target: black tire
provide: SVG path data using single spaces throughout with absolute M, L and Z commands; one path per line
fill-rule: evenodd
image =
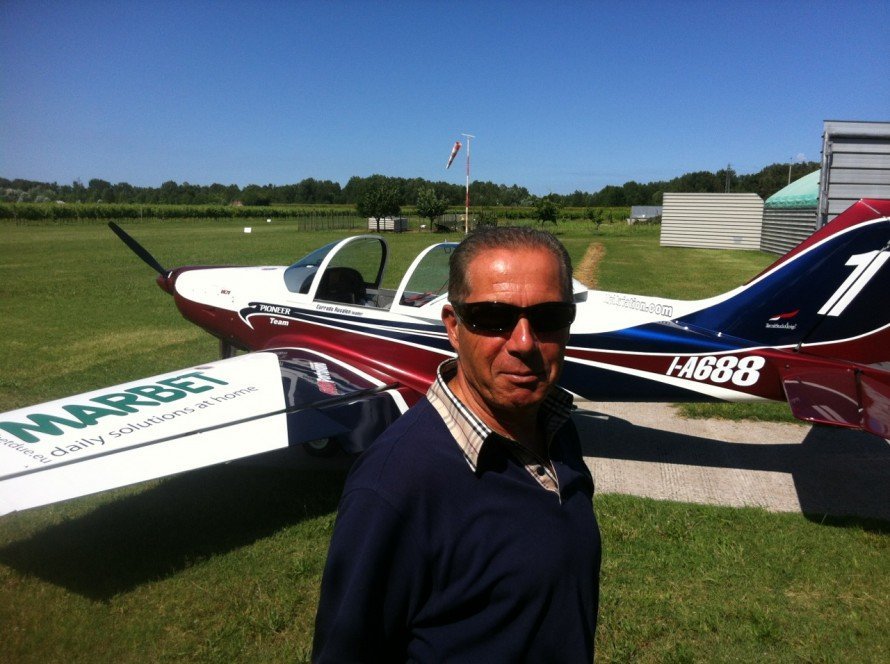
M 332 438 L 326 438 L 305 442 L 303 446 L 307 454 L 314 457 L 325 458 L 334 456 L 338 454 L 340 450 L 339 444 Z

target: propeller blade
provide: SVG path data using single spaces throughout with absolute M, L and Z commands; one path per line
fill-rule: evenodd
M 114 222 L 109 222 L 108 226 L 130 249 L 148 265 L 160 274 L 166 276 L 169 271 L 164 268 L 146 249 Z

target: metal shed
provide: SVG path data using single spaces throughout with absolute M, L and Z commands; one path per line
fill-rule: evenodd
M 763 212 L 763 200 L 755 193 L 675 193 L 665 192 L 663 198 L 663 210 L 660 241 L 662 246 L 673 246 L 759 250 L 761 245 L 761 232 Z
M 368 230 L 373 232 L 382 231 L 391 231 L 402 232 L 407 230 L 408 226 L 408 220 L 404 217 L 383 217 L 378 221 L 372 217 L 367 218 L 368 224 Z
M 820 228 L 861 198 L 890 198 L 890 122 L 828 121 L 824 122 L 821 172 L 823 176 L 820 188 L 818 211 L 818 223 Z
M 795 181 L 768 198 L 764 204 L 763 222 L 761 240 L 761 250 L 783 254 L 789 251 L 813 233 L 816 229 L 820 175 L 821 171 L 817 170 Z
M 632 206 L 630 216 L 627 220 L 629 224 L 648 222 L 661 216 L 663 211 L 662 206 Z

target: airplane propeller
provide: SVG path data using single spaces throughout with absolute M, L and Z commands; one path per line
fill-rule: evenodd
M 128 247 L 148 265 L 164 277 L 168 276 L 170 271 L 164 268 L 146 249 L 114 222 L 109 222 L 108 226 Z

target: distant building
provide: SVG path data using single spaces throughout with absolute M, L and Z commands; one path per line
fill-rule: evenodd
M 824 122 L 822 153 L 822 168 L 790 184 L 765 201 L 761 249 L 781 254 L 789 251 L 815 231 L 862 198 L 890 198 L 890 122 L 828 121 Z
M 768 198 L 764 204 L 763 227 L 761 235 L 761 250 L 782 254 L 786 253 L 813 233 L 816 229 L 821 170 L 817 170 L 795 181 Z
M 670 246 L 757 249 L 778 253 L 786 253 L 861 198 L 890 199 L 890 122 L 824 121 L 821 169 L 791 183 L 764 202 L 756 194 L 717 194 L 665 193 L 661 230 L 661 245 Z
M 759 250 L 761 242 L 761 228 L 763 212 L 763 200 L 755 193 L 678 193 L 664 192 L 660 242 L 662 246 L 669 246 Z
M 379 221 L 374 217 L 367 218 L 369 231 L 389 231 L 402 232 L 408 230 L 408 219 L 405 217 L 382 217 Z
M 662 216 L 663 206 L 632 206 L 630 216 L 628 219 L 628 224 L 651 222 L 654 219 Z
M 821 171 L 824 176 L 821 181 L 818 208 L 818 226 L 823 226 L 861 198 L 890 199 L 890 122 L 867 122 L 826 120 L 824 124 Z

